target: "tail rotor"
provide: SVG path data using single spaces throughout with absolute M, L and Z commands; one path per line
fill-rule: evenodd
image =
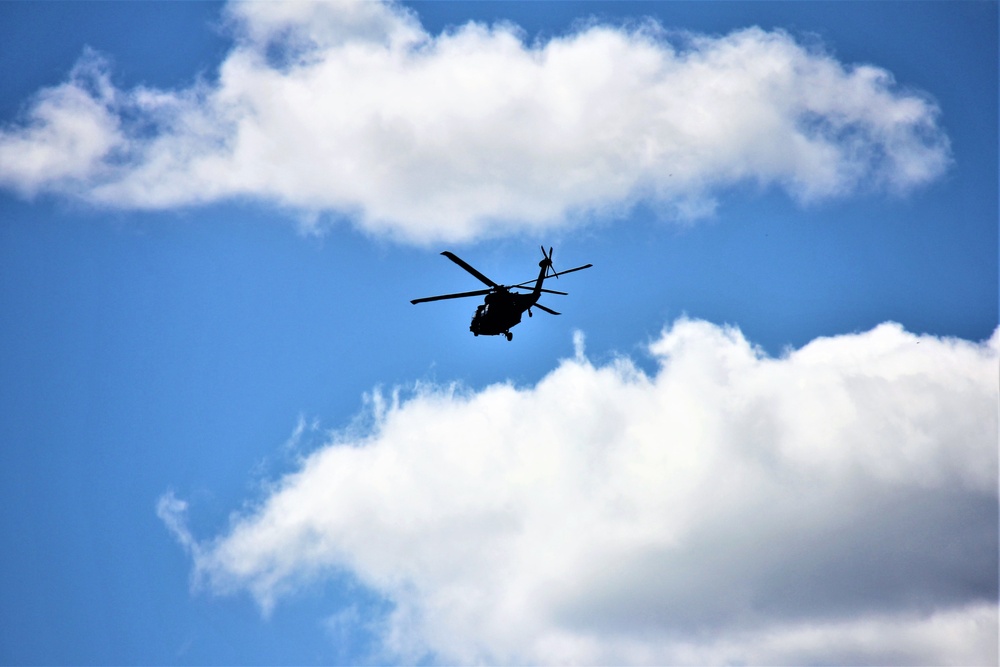
M 552 259 L 553 249 L 551 246 L 547 254 L 543 246 L 539 246 L 543 255 L 543 263 L 546 267 L 545 277 L 548 278 L 550 269 L 554 276 L 558 279 L 558 273 L 555 271 Z

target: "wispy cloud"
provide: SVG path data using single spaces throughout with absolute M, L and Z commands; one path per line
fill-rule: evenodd
M 384 648 L 410 661 L 429 653 L 445 663 L 740 663 L 995 664 L 997 657 L 997 415 L 1000 330 L 984 344 L 912 334 L 891 323 L 863 333 L 818 339 L 779 358 L 767 357 L 734 329 L 680 319 L 649 346 L 658 370 L 646 375 L 625 359 L 597 367 L 587 359 L 578 336 L 574 354 L 533 386 L 494 385 L 475 392 L 433 386 L 373 403 L 372 430 L 338 434 L 267 491 L 256 507 L 238 516 L 224 533 L 197 545 L 177 518 L 178 500 L 166 495 L 160 515 L 192 553 L 197 576 L 215 592 L 250 591 L 266 611 L 288 592 L 346 571 L 395 605 L 383 627 Z
M 173 491 L 169 491 L 158 499 L 156 510 L 157 515 L 164 523 L 177 540 L 197 561 L 201 556 L 199 546 L 187 526 L 186 515 L 188 506 L 187 502 L 177 498 Z
M 319 213 L 347 217 L 366 231 L 415 242 L 459 240 L 567 225 L 647 201 L 672 217 L 692 220 L 713 213 L 718 190 L 742 182 L 781 187 L 801 202 L 845 195 L 865 186 L 902 192 L 934 179 L 946 169 L 951 153 L 933 101 L 897 86 L 890 73 L 875 66 L 845 64 L 784 32 L 751 28 L 723 36 L 669 34 L 653 21 L 624 28 L 594 23 L 566 35 L 530 44 L 514 25 L 466 24 L 436 36 L 425 32 L 415 14 L 395 5 L 368 2 L 236 3 L 225 10 L 235 39 L 214 81 L 183 90 L 117 89 L 110 85 L 106 67 L 94 53 L 85 54 L 67 83 L 38 93 L 23 119 L 0 130 L 0 183 L 28 195 L 53 191 L 116 207 L 166 208 L 247 196 L 295 209 L 314 221 Z

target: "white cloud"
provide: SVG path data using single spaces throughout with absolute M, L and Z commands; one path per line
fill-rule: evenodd
M 585 359 L 582 337 L 574 339 L 575 353 L 533 386 L 494 385 L 478 391 L 422 385 L 406 397 L 373 395 L 371 430 L 349 429 L 312 454 L 216 538 L 196 543 L 179 519 L 177 500 L 167 495 L 165 521 L 192 553 L 197 579 L 218 593 L 250 590 L 266 612 L 283 596 L 320 579 L 348 573 L 395 605 L 381 627 L 384 650 L 408 662 L 429 653 L 446 663 L 703 664 L 708 663 L 995 664 L 997 659 L 997 419 L 1000 330 L 982 344 L 910 334 L 893 323 L 862 333 L 819 339 L 780 358 L 768 358 L 734 329 L 680 319 L 649 346 L 658 368 L 649 376 L 624 359 L 598 367 Z
M 782 32 L 750 28 L 724 36 L 670 35 L 654 22 L 626 28 L 593 23 L 572 33 L 529 45 L 515 26 L 470 23 L 436 36 L 424 31 L 415 15 L 397 6 L 370 2 L 236 3 L 226 9 L 236 40 L 214 82 L 179 91 L 132 90 L 93 94 L 71 83 L 39 94 L 25 124 L 8 126 L 0 135 L 0 181 L 23 191 L 70 192 L 113 207 L 164 208 L 238 197 L 257 198 L 311 214 L 347 215 L 366 231 L 413 241 L 460 240 L 570 224 L 646 201 L 681 219 L 711 215 L 717 190 L 742 181 L 782 187 L 801 202 L 845 195 L 866 184 L 901 192 L 938 177 L 948 165 L 950 150 L 932 101 L 896 86 L 890 73 L 876 67 L 846 65 Z
M 26 124 L 0 131 L 0 185 L 11 187 L 25 195 L 32 196 L 45 189 L 65 190 L 71 192 L 86 188 L 88 182 L 102 177 L 116 150 L 126 143 L 115 111 L 117 92 L 110 83 L 104 61 L 94 53 L 88 51 L 74 69 L 66 83 L 39 92 L 32 101 Z

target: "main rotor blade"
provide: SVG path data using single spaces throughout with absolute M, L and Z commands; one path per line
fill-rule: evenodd
M 536 307 L 544 311 L 553 315 L 559 315 L 562 313 L 557 312 L 542 305 L 538 303 L 535 303 L 533 307 Z
M 592 267 L 592 264 L 588 264 L 582 266 L 573 268 L 565 271 L 561 271 L 557 273 L 549 274 L 547 277 L 549 278 L 570 273 Z M 511 286 L 512 287 L 526 287 L 530 284 L 536 282 L 536 279 L 530 279 Z M 567 294 L 560 292 L 556 292 L 562 294 Z M 544 289 L 543 289 L 543 291 L 549 291 Z
M 450 259 L 485 284 L 491 287 L 498 287 L 498 285 L 466 262 L 454 254 L 448 251 L 441 252 L 441 254 Z
M 560 295 L 568 295 L 568 293 L 560 291 L 545 288 L 541 288 L 540 291 L 542 292 Z M 511 288 L 524 289 L 529 290 L 534 289 L 526 285 L 522 283 L 523 284 L 515 285 L 511 286 Z M 529 280 L 525 282 L 530 282 Z
M 415 299 L 411 300 L 411 304 L 458 298 L 486 295 L 492 291 L 488 289 L 474 291 L 442 295 Z
M 592 264 L 589 264 L 552 274 L 554 276 L 558 276 L 563 275 L 577 271 L 592 267 Z

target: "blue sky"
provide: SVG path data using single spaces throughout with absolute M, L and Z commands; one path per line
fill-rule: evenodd
M 996 664 L 997 629 L 998 28 L 996 3 L 573 3 L 251 4 L 50 2 L 0 4 L 0 508 L 1 661 L 5 664 L 620 663 L 853 663 Z M 411 306 L 411 298 L 480 287 L 438 252 L 449 248 L 501 284 L 534 278 L 541 244 L 554 246 L 557 269 L 592 262 L 595 268 L 563 278 L 544 302 L 564 315 L 526 318 L 509 342 L 468 333 L 475 298 Z

